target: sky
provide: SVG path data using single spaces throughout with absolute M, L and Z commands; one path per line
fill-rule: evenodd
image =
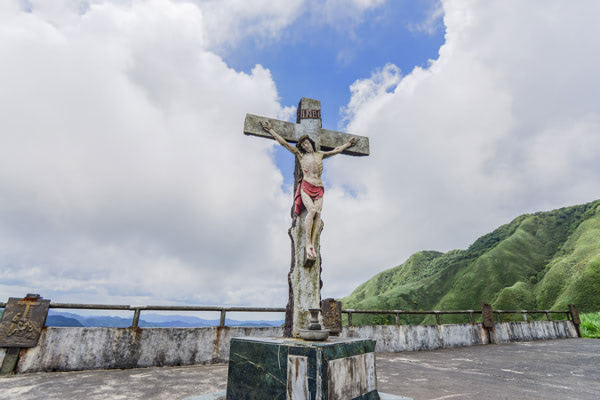
M 478 237 L 522 214 L 584 203 L 600 198 L 600 26 L 596 23 L 600 2 L 551 0 L 517 1 L 292 0 L 277 2 L 267 0 L 5 0 L 0 6 L 0 300 L 34 292 L 54 301 L 87 303 L 235 305 L 283 307 L 287 301 L 287 275 L 290 263 L 291 157 L 273 141 L 242 135 L 245 113 L 292 120 L 300 96 L 321 99 L 324 127 L 370 137 L 370 157 L 337 156 L 325 162 L 322 297 L 343 297 L 375 274 L 404 262 L 414 251 L 464 249 Z

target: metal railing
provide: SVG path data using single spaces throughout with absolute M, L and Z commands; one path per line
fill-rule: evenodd
M 110 310 L 133 311 L 133 315 L 131 327 L 138 327 L 141 313 L 143 311 L 177 311 L 196 312 L 201 311 L 220 312 L 220 319 L 219 326 L 222 327 L 226 326 L 226 312 L 285 312 L 285 308 L 249 307 L 234 307 L 212 306 L 168 306 L 152 305 L 142 306 L 120 305 L 90 304 L 56 303 L 50 303 L 50 308 L 57 309 L 81 309 Z
M 125 311 L 133 311 L 133 314 L 131 327 L 137 328 L 139 325 L 140 316 L 142 311 L 187 311 L 199 312 L 207 311 L 220 313 L 219 327 L 226 327 L 226 312 L 285 312 L 287 308 L 251 307 L 196 306 L 169 306 L 149 305 L 143 306 L 121 305 L 64 303 L 50 303 L 49 308 L 58 309 L 114 310 Z M 353 326 L 353 322 L 352 315 L 357 314 L 395 315 L 395 321 L 397 325 L 401 324 L 401 315 L 435 315 L 436 325 L 441 325 L 441 316 L 446 315 L 468 315 L 471 324 L 475 324 L 475 314 L 482 314 L 482 310 L 442 310 L 422 311 L 400 310 L 372 310 L 342 309 L 341 312 L 347 315 L 348 326 Z M 563 311 L 549 310 L 493 310 L 492 312 L 496 315 L 499 323 L 503 323 L 503 314 L 521 314 L 524 321 L 528 321 L 527 314 L 545 314 L 548 321 L 551 320 L 550 314 L 562 314 L 566 315 L 567 320 L 574 320 L 570 310 Z M 0 308 L 6 308 L 6 303 L 0 302 Z
M 475 321 L 474 314 L 482 314 L 482 310 L 443 310 L 421 311 L 395 310 L 366 310 L 344 309 L 343 308 L 342 313 L 347 314 L 348 320 L 348 326 L 353 326 L 352 315 L 357 314 L 395 315 L 397 326 L 401 323 L 400 315 L 435 315 L 436 325 L 441 325 L 441 315 L 468 315 L 470 323 L 474 325 Z M 528 321 L 527 314 L 545 314 L 548 321 L 551 320 L 550 314 L 565 314 L 568 319 L 572 318 L 570 310 L 563 311 L 547 310 L 493 310 L 493 313 L 497 315 L 499 324 L 503 322 L 502 314 L 522 314 L 524 321 Z
M 355 314 L 366 314 L 389 315 L 395 315 L 397 325 L 401 324 L 400 315 L 435 315 L 436 322 L 437 326 L 441 324 L 441 315 L 448 315 L 453 314 L 458 315 L 462 314 L 465 315 L 469 315 L 470 322 L 474 324 L 474 314 L 482 314 L 482 310 L 456 310 L 444 311 L 440 310 L 424 311 L 394 310 L 366 310 L 344 309 L 343 308 L 342 313 L 347 314 L 348 320 L 348 326 L 353 326 L 352 315 Z

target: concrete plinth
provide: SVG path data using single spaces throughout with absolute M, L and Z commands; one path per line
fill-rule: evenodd
M 227 389 L 227 400 L 298 400 L 302 399 L 325 400 L 381 400 L 376 388 L 375 353 L 375 341 L 366 339 L 331 338 L 323 342 L 311 342 L 298 339 L 276 338 L 258 338 L 244 337 L 231 339 Z

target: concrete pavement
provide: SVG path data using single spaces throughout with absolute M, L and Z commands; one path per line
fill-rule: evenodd
M 563 339 L 557 340 L 467 347 L 429 351 L 377 354 L 378 389 L 383 392 L 419 399 L 439 400 L 446 399 L 600 399 L 600 340 L 588 339 Z M 148 400 L 183 399 L 226 389 L 227 365 L 216 364 L 185 367 L 173 367 L 119 370 L 108 370 L 23 374 L 0 379 L 0 400 L 53 400 L 74 399 L 89 400 L 112 399 L 143 399 Z

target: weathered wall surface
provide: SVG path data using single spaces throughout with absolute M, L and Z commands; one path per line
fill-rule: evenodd
M 549 339 L 570 338 L 577 337 L 577 332 L 572 322 L 568 321 L 533 321 L 531 322 L 509 322 L 496 324 L 495 331 L 495 339 L 496 343 L 506 343 L 516 341 L 525 341 Z
M 371 338 L 377 340 L 376 352 L 392 352 L 430 350 L 442 348 L 459 347 L 475 345 L 489 344 L 490 342 L 488 334 L 481 324 L 450 324 L 446 325 L 412 326 L 399 325 L 344 327 L 341 336 L 346 337 L 354 337 Z M 572 321 L 532 321 L 530 322 L 509 322 L 496 324 L 494 335 L 496 343 L 506 343 L 516 341 L 522 341 L 541 340 L 578 337 Z
M 451 325 L 434 325 L 424 326 L 388 325 L 370 326 L 344 327 L 341 336 L 346 337 L 358 337 L 377 339 L 376 352 L 393 352 L 427 350 L 452 347 L 468 346 L 489 343 L 481 324 L 453 324 Z
M 6 349 L 4 348 L 0 348 L 0 364 L 1 366 L 4 359 L 6 351 Z
M 215 327 L 199 328 L 72 328 L 48 327 L 43 330 L 38 346 L 27 350 L 20 358 L 17 367 L 17 372 L 62 371 L 119 368 L 129 368 L 174 365 L 185 365 L 220 362 L 227 362 L 229 355 L 229 342 L 232 337 L 243 336 L 263 337 L 268 336 L 282 336 L 283 332 L 282 328 L 253 328 L 231 327 L 219 328 Z
M 62 371 L 117 368 L 126 368 L 227 362 L 229 355 L 229 343 L 231 338 L 244 336 L 265 337 L 283 337 L 283 328 L 210 327 L 206 328 L 70 328 L 46 327 L 42 332 L 38 346 L 22 352 L 16 372 Z M 341 337 L 371 338 L 377 341 L 376 352 L 400 352 L 488 344 L 490 339 L 481 324 L 452 324 L 454 325 L 410 326 L 401 325 L 344 327 Z M 496 325 L 494 336 L 497 343 L 577 337 L 574 325 L 569 321 L 535 321 L 531 322 L 503 323 Z M 4 349 L 0 349 L 0 363 L 4 355 Z

